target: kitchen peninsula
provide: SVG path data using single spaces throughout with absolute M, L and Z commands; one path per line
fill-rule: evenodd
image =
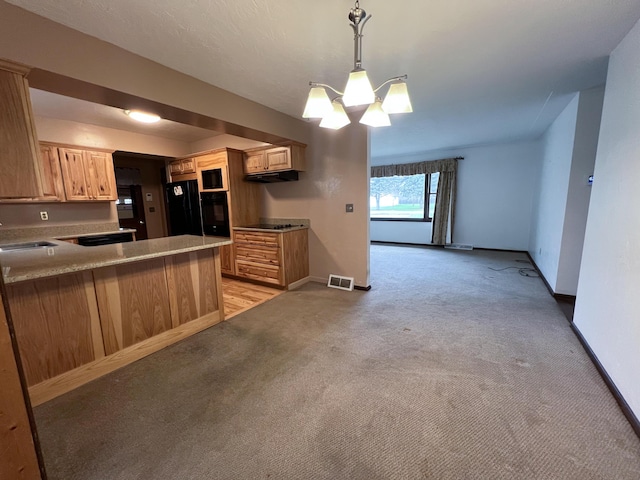
M 224 320 L 219 248 L 231 243 L 231 239 L 219 237 L 197 237 L 187 235 L 92 247 L 84 247 L 53 239 L 47 239 L 53 246 L 0 252 L 0 259 L 18 344 L 32 403 L 37 405 L 209 327 Z

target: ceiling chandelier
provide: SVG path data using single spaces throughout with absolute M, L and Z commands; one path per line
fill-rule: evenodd
M 351 122 L 343 107 L 363 105 L 370 105 L 361 118 L 360 123 L 375 127 L 390 125 L 389 114 L 413 112 L 409 97 L 406 83 L 407 75 L 398 76 L 388 79 L 374 90 L 366 72 L 362 67 L 361 57 L 363 30 L 364 26 L 371 16 L 366 14 L 365 10 L 360 8 L 358 0 L 348 15 L 354 34 L 354 69 L 350 72 L 344 93 L 328 85 L 314 82 L 309 83 L 311 87 L 302 118 L 321 118 L 320 127 L 335 129 L 340 129 Z M 377 93 L 380 89 L 390 83 L 387 94 L 383 102 Z M 327 93 L 327 89 L 338 95 L 331 100 Z

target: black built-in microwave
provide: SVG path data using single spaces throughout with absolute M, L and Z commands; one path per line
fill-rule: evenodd
M 202 186 L 202 190 L 221 190 L 225 189 L 224 184 L 224 169 L 221 167 L 201 171 Z
M 205 235 L 209 235 L 226 237 L 230 237 L 229 211 L 228 207 L 227 192 L 201 192 L 201 208 L 203 231 Z

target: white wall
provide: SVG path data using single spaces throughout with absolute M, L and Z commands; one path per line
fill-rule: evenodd
M 561 294 L 576 295 L 589 205 L 590 196 L 592 187 L 588 185 L 588 177 L 593 173 L 597 149 L 604 94 L 604 86 L 580 92 L 576 128 L 563 229 L 561 250 L 558 268 L 558 272 L 555 292 Z
M 306 152 L 307 170 L 300 173 L 300 181 L 266 184 L 263 197 L 263 216 L 275 218 L 308 218 L 311 222 L 309 237 L 310 259 L 310 276 L 315 280 L 326 281 L 330 273 L 354 277 L 356 285 L 365 287 L 369 285 L 369 223 L 368 219 L 369 189 L 369 135 L 366 128 L 356 122 L 337 131 L 313 127 L 312 139 Z M 354 204 L 354 213 L 346 213 L 344 206 L 348 203 Z
M 430 244 L 432 233 L 432 222 L 426 222 L 378 221 L 370 221 L 371 240 L 376 241 L 417 244 Z
M 531 232 L 528 251 L 554 292 L 556 287 L 564 221 L 566 208 L 579 102 L 579 94 L 576 94 L 565 109 L 543 135 L 542 142 L 542 161 L 536 189 L 536 193 L 532 215 Z
M 540 151 L 538 141 L 512 143 L 463 148 L 444 151 L 433 151 L 411 156 L 372 159 L 372 164 L 378 165 L 414 162 L 461 156 L 465 159 L 458 162 L 458 179 L 455 224 L 453 242 L 473 245 L 478 248 L 490 248 L 510 250 L 527 250 L 529 241 L 529 229 L 535 180 Z M 415 243 L 431 243 L 431 224 L 371 221 L 371 240 Z
M 640 22 L 629 33 L 612 54 L 610 60 L 596 163 L 588 217 L 574 319 L 575 324 L 637 417 L 640 417 L 640 384 L 638 373 L 640 362 L 640 258 L 640 189 L 638 185 L 640 178 L 640 74 Z
M 565 109 L 547 130 L 541 139 L 542 156 L 532 216 L 529 252 L 555 294 L 576 295 L 591 188 L 586 181 L 593 172 L 598 142 L 604 87 L 600 86 L 576 94 Z

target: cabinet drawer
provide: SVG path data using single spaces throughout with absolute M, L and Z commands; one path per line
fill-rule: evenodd
M 260 245 L 269 246 L 277 248 L 279 245 L 278 233 L 253 232 L 243 231 L 234 231 L 234 239 L 236 243 L 248 243 L 256 245 Z
M 245 261 L 256 262 L 263 264 L 268 264 L 276 266 L 280 264 L 279 257 L 279 249 L 252 245 L 236 244 L 236 259 Z
M 242 261 L 237 259 L 236 262 L 236 271 L 238 276 L 276 284 L 281 284 L 280 277 L 280 267 L 274 266 Z

